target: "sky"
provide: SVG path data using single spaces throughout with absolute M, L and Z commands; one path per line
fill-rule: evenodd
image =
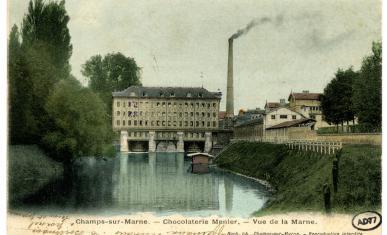
M 138 65 L 142 68 L 141 79 L 144 86 L 186 86 L 203 87 L 211 91 L 220 90 L 223 94 L 220 109 L 225 110 L 227 66 L 228 38 L 253 20 L 259 23 L 249 31 L 234 40 L 234 101 L 235 113 L 240 109 L 264 107 L 266 101 L 277 101 L 281 98 L 287 98 L 290 92 L 299 92 L 306 90 L 320 93 L 333 77 L 338 68 L 347 68 L 352 66 L 358 71 L 363 57 L 371 53 L 372 41 L 381 41 L 381 1 L 373 0 L 222 0 L 117 0 L 113 1 L 105 0 L 92 1 L 80 0 L 66 0 L 66 8 L 70 18 L 69 27 L 73 49 L 71 60 L 72 72 L 85 85 L 87 80 L 81 73 L 82 65 L 92 56 L 98 54 L 103 55 L 113 52 L 120 52 L 135 59 Z M 28 0 L 9 0 L 8 5 L 8 31 L 13 24 L 20 25 L 28 4 Z

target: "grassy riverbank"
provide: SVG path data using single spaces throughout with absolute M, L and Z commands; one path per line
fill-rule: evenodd
M 15 145 L 13 146 L 9 146 L 8 151 L 8 177 L 9 197 L 9 201 L 12 202 L 20 200 L 29 195 L 37 191 L 54 178 L 63 175 L 63 166 L 59 163 L 46 156 L 37 146 L 31 145 Z
M 324 207 L 322 189 L 325 182 L 329 183 L 331 190 L 333 211 L 348 213 L 373 209 L 380 209 L 381 201 L 381 147 L 369 145 L 348 145 L 344 146 L 339 162 L 339 184 L 337 194 L 333 193 L 332 179 L 331 174 L 333 156 L 324 155 L 308 152 L 289 151 L 286 146 L 263 143 L 256 143 L 240 142 L 232 144 L 215 160 L 219 167 L 227 169 L 246 175 L 269 181 L 277 190 L 265 208 L 260 213 L 268 213 L 298 211 L 322 211 Z

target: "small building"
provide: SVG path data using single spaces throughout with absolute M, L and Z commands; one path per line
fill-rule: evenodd
M 194 173 L 208 173 L 209 171 L 209 164 L 213 164 L 212 163 L 213 158 L 215 157 L 207 153 L 194 153 L 186 155 L 191 158 L 191 172 Z
M 304 118 L 305 118 L 305 116 L 298 112 L 292 110 L 286 107 L 280 107 L 276 109 L 273 109 L 265 113 L 264 122 L 264 127 L 265 129 L 278 124 L 289 121 L 298 120 Z
M 279 124 L 266 128 L 265 138 L 268 140 L 274 140 L 276 141 L 294 139 L 311 139 L 315 137 L 316 133 L 314 130 L 315 120 L 308 118 L 302 118 L 294 120 L 283 122 Z

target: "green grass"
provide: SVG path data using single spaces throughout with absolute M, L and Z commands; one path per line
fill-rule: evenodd
M 367 209 L 380 209 L 381 201 L 381 147 L 369 145 L 345 145 L 339 160 L 339 184 L 337 194 L 333 193 L 331 173 L 333 156 L 307 152 L 301 152 L 289 150 L 285 146 L 265 143 L 254 143 L 242 142 L 233 144 L 216 159 L 217 166 L 247 175 L 269 181 L 276 190 L 264 209 L 258 213 L 267 213 L 301 211 L 324 211 L 322 188 L 325 181 L 331 186 L 332 203 L 333 211 L 348 213 L 363 211 Z
M 15 145 L 9 146 L 8 153 L 8 176 L 9 198 L 11 202 L 20 200 L 29 195 L 37 191 L 54 178 L 63 174 L 63 166 L 59 163 L 46 156 L 37 146 L 31 145 Z

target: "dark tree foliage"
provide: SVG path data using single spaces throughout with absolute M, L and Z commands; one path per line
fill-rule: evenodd
M 382 111 L 382 92 L 381 88 L 382 80 L 382 51 L 381 42 L 376 42 L 378 43 L 373 43 L 372 50 L 373 54 L 364 58 L 362 64 L 360 71 L 359 78 L 355 82 L 353 88 L 354 92 L 353 97 L 353 102 L 355 111 L 359 122 L 363 127 L 369 131 L 379 131 L 381 127 L 382 117 L 381 119 Z
M 352 68 L 346 70 L 338 69 L 334 77 L 324 90 L 323 96 L 321 98 L 321 105 L 323 114 L 326 121 L 331 124 L 341 124 L 346 121 L 350 121 L 354 120 L 354 114 L 352 100 L 352 95 L 353 91 L 352 89 L 353 81 L 357 79 L 358 73 L 354 72 Z
M 53 1 L 45 2 L 41 0 L 34 0 L 29 2 L 28 12 L 24 17 L 20 33 L 16 25 L 12 29 L 9 40 L 9 63 L 10 105 L 10 136 L 11 144 L 36 144 L 41 146 L 50 156 L 62 161 L 69 162 L 76 156 L 99 154 L 103 152 L 104 145 L 110 142 L 111 134 L 106 107 L 99 97 L 91 89 L 82 87 L 70 73 L 69 59 L 72 52 L 69 32 L 67 25 L 69 19 L 64 6 L 64 1 L 57 2 Z
M 123 90 L 130 86 L 137 85 L 141 85 L 140 78 L 140 69 L 133 58 L 127 57 L 120 53 L 111 53 L 104 56 L 98 55 L 92 56 L 82 67 L 82 74 L 88 78 L 89 78 L 89 86 L 91 89 L 99 94 L 109 109 L 109 112 L 111 112 L 111 106 L 112 102 L 111 93 L 115 91 Z
M 9 119 L 10 141 L 11 144 L 22 142 L 23 143 L 30 143 L 33 139 L 30 133 L 36 130 L 36 124 L 32 118 L 30 118 L 32 95 L 29 90 L 31 86 L 31 81 L 25 78 L 25 62 L 21 48 L 20 35 L 17 25 L 13 25 L 9 38 L 8 53 L 9 57 L 8 60 L 9 104 Z
M 106 106 L 98 96 L 88 88 L 82 87 L 76 79 L 71 78 L 59 81 L 55 86 L 53 91 L 48 98 L 45 108 L 50 118 L 54 121 L 55 127 L 47 131 L 43 137 L 43 141 L 50 151 L 51 156 L 54 156 L 58 159 L 63 161 L 70 160 L 74 157 L 79 156 L 97 155 L 102 153 L 104 144 L 109 143 L 110 139 L 110 126 L 108 123 L 108 116 L 106 110 Z
M 23 20 L 21 33 L 23 39 L 22 46 L 28 48 L 35 47 L 39 48 L 43 44 L 47 54 L 51 61 L 51 63 L 57 70 L 56 76 L 62 78 L 67 78 L 70 73 L 70 67 L 69 62 L 72 52 L 72 46 L 70 42 L 71 39 L 67 25 L 69 21 L 69 17 L 67 14 L 65 7 L 65 1 L 63 0 L 59 2 L 51 1 L 47 2 L 47 3 L 42 0 L 31 0 L 29 3 L 28 11 Z

